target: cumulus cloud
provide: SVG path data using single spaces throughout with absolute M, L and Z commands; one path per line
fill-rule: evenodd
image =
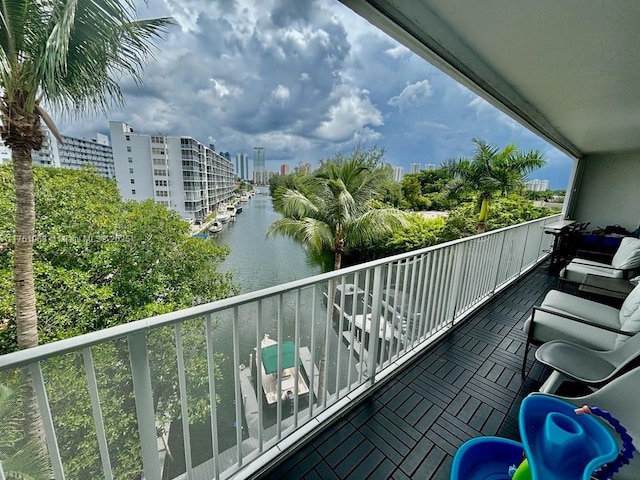
M 432 96 L 432 90 L 428 80 L 424 80 L 411 84 L 405 87 L 400 94 L 389 99 L 388 104 L 391 106 L 396 107 L 401 111 L 404 109 L 421 104 Z
M 411 51 L 402 45 L 398 45 L 396 46 L 385 50 L 385 54 L 386 54 L 390 57 L 396 59 L 403 57 L 408 57 L 412 55 Z
M 321 123 L 315 132 L 318 137 L 326 140 L 337 141 L 344 141 L 352 137 L 354 133 L 369 125 L 375 126 L 379 126 L 383 125 L 383 118 L 381 113 L 371 102 L 368 91 L 364 90 L 355 90 L 349 93 L 345 92 L 341 94 L 336 103 L 330 106 L 327 116 L 328 118 Z

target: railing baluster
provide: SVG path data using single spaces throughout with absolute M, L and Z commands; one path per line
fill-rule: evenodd
M 376 266 L 374 270 L 373 289 L 371 323 L 371 333 L 369 337 L 369 381 L 372 386 L 375 382 L 375 375 L 377 370 L 378 348 L 379 342 L 378 341 L 379 337 L 374 334 L 379 331 L 381 311 L 381 302 L 383 283 L 381 266 Z
M 363 310 L 363 318 L 365 318 L 367 313 L 370 313 L 370 299 L 372 298 L 370 295 L 370 278 L 371 270 L 367 268 L 365 276 L 365 295 L 364 293 L 365 304 Z M 360 385 L 363 382 L 365 359 L 364 360 L 365 350 L 364 346 L 366 334 L 363 328 L 362 331 L 360 342 L 359 356 L 360 360 L 359 383 Z M 368 357 L 368 352 L 366 361 L 367 369 L 371 360 Z
M 315 389 L 315 378 L 316 342 L 316 305 L 317 297 L 316 295 L 317 289 L 315 285 L 312 291 L 311 331 L 310 336 L 311 361 L 309 379 L 310 384 L 309 387 L 309 412 L 310 418 L 313 418 L 315 401 L 314 398 L 316 394 Z M 260 416 L 260 417 L 262 421 L 262 416 Z
M 322 401 L 321 403 L 322 409 L 326 408 L 328 393 L 328 362 L 327 360 L 329 352 L 329 342 L 331 327 L 333 307 L 333 301 L 335 293 L 335 287 L 334 280 L 332 279 L 327 282 L 328 294 L 327 309 L 324 342 L 324 356 L 320 360 L 325 368 L 320 368 L 321 373 L 323 371 L 322 380 L 323 386 L 322 391 L 318 393 L 321 395 Z
M 277 336 L 278 340 L 277 347 L 277 373 L 276 377 L 277 381 L 276 389 L 277 397 L 277 403 L 276 407 L 277 411 L 277 434 L 276 439 L 280 440 L 282 436 L 282 372 L 283 368 L 282 347 L 284 339 L 283 328 L 283 321 L 282 317 L 283 313 L 283 298 L 282 294 L 278 294 L 277 321 Z
M 206 319 L 205 328 L 207 352 L 207 360 L 209 387 L 209 396 L 210 410 L 211 428 L 212 444 L 214 479 L 220 479 L 220 471 L 218 445 L 218 435 L 217 414 L 216 393 L 215 370 L 214 356 L 212 314 L 207 314 Z
M 176 352 L 178 372 L 178 378 L 180 397 L 180 405 L 182 421 L 182 427 L 186 472 L 187 479 L 192 478 L 192 468 L 191 447 L 189 421 L 187 403 L 187 396 L 183 345 L 182 340 L 181 323 L 175 325 Z
M 160 478 L 160 463 L 158 453 L 152 388 L 145 331 L 128 336 L 129 351 L 136 408 L 142 451 L 144 473 L 146 478 Z
M 294 429 L 298 429 L 299 393 L 299 383 L 301 374 L 300 369 L 300 357 L 299 353 L 300 345 L 300 319 L 301 297 L 301 290 L 297 289 L 296 293 L 295 306 L 294 333 L 294 350 L 295 354 L 294 361 L 294 365 L 295 377 L 293 407 L 294 425 Z
M 243 424 L 242 419 L 242 397 L 240 373 L 240 351 L 239 328 L 238 306 L 235 306 L 233 310 L 232 330 L 233 342 L 233 356 L 234 386 L 235 406 L 236 428 L 237 456 L 238 466 L 243 466 L 242 429 Z
M 65 476 L 52 417 L 48 398 L 40 364 L 40 362 L 35 362 L 28 365 L 28 372 L 25 376 L 30 377 L 41 417 L 42 418 L 46 443 L 52 465 L 53 472 L 56 480 L 64 480 Z M 30 401 L 28 397 L 25 401 Z
M 356 323 L 356 319 L 359 303 L 359 272 L 356 272 L 354 276 L 354 297 L 352 302 L 351 315 L 352 320 L 350 324 L 349 359 L 349 363 L 347 377 L 347 385 L 350 390 L 352 387 L 352 365 L 356 364 L 354 349 L 354 344 Z M 337 339 L 340 343 L 341 338 Z
M 337 342 L 337 362 L 335 379 L 336 391 L 336 400 L 340 400 L 340 388 L 341 356 L 342 328 L 344 320 L 346 292 L 346 277 L 343 276 L 341 282 L 341 287 L 339 315 L 337 322 L 338 337 Z M 352 317 L 352 322 L 356 319 Z
M 96 431 L 103 470 L 104 475 L 106 480 L 112 480 L 113 476 L 105 430 L 102 413 L 96 375 L 95 370 L 91 347 L 87 347 L 82 350 L 83 356 L 83 360 L 88 382 L 88 389 L 91 401 L 93 415 Z

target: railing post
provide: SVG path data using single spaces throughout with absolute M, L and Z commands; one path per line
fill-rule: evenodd
M 372 298 L 371 324 L 369 338 L 368 372 L 370 384 L 373 385 L 375 382 L 375 374 L 377 367 L 378 350 L 381 312 L 382 295 L 383 279 L 382 266 L 375 266 L 374 271 Z M 363 323 L 363 332 L 366 332 L 366 320 Z
M 143 468 L 145 478 L 150 479 L 161 478 L 160 465 L 158 452 L 152 389 L 147 348 L 146 333 L 142 332 L 128 336 L 129 351 L 137 418 L 142 451 Z
M 65 478 L 56 435 L 49 404 L 48 397 L 39 361 L 28 365 L 28 371 L 32 381 L 36 399 L 44 427 L 45 439 L 51 460 L 53 472 L 56 480 L 64 480 Z
M 450 295 L 449 304 L 449 310 L 448 315 L 450 315 L 452 320 L 452 325 L 455 324 L 455 318 L 456 318 L 458 302 L 461 295 L 461 291 L 464 284 L 462 280 L 464 272 L 464 260 L 466 256 L 466 249 L 467 243 L 464 243 L 457 245 L 455 250 L 456 256 L 454 263 L 452 288 L 451 289 L 452 295 Z
M 505 232 L 501 232 L 502 239 L 501 246 L 499 252 L 499 256 L 495 266 L 494 278 L 493 285 L 491 289 L 491 293 L 495 293 L 496 287 L 497 287 L 498 277 L 500 271 L 500 267 L 502 259 L 502 254 L 504 246 L 506 234 Z

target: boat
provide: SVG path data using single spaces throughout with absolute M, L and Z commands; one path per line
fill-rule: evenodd
M 240 197 L 240 202 L 247 202 L 249 199 L 249 195 L 245 194 L 242 194 Z
M 241 213 L 243 209 L 243 208 L 239 203 L 235 205 L 236 213 L 236 215 Z
M 278 383 L 280 383 L 281 401 L 293 401 L 295 397 L 296 381 L 298 397 L 309 394 L 309 388 L 302 374 L 302 361 L 298 362 L 300 369 L 296 376 L 295 363 L 296 355 L 300 355 L 295 350 L 295 344 L 291 341 L 283 341 L 281 345 L 281 354 L 282 352 L 281 365 L 282 368 L 278 376 L 278 343 L 270 338 L 266 333 L 261 342 L 260 356 L 256 356 L 256 365 L 258 370 L 261 374 L 263 391 L 267 404 L 272 405 L 277 403 L 278 399 Z
M 228 204 L 226 207 L 226 209 L 229 214 L 231 218 L 231 220 L 234 220 L 236 215 L 236 207 L 232 204 Z
M 216 216 L 216 220 L 217 220 L 223 224 L 228 223 L 231 218 L 230 214 L 226 209 L 226 205 L 225 207 L 221 207 L 217 212 Z
M 208 228 L 209 233 L 215 234 L 220 232 L 223 227 L 222 223 L 218 220 L 216 219 L 211 222 L 211 223 Z

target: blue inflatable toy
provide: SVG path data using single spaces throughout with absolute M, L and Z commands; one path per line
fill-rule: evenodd
M 472 439 L 461 446 L 454 457 L 450 480 L 588 480 L 596 473 L 606 470 L 609 475 L 630 459 L 633 453 L 631 439 L 624 428 L 609 414 L 594 407 L 578 409 L 566 402 L 546 395 L 531 395 L 523 400 L 519 415 L 519 427 L 523 443 L 496 437 L 483 437 Z M 584 413 L 595 413 L 610 422 L 623 439 L 623 449 L 619 456 L 617 445 L 611 433 L 598 420 Z M 602 468 L 607 463 L 608 467 Z

